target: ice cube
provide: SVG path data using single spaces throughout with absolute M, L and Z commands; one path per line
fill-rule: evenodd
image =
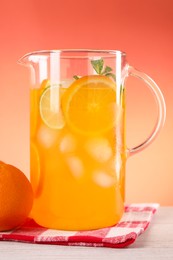
M 66 153 L 74 151 L 76 147 L 76 142 L 73 136 L 69 134 L 69 135 L 64 136 L 61 141 L 60 144 L 60 151 L 64 153 Z
M 85 147 L 88 153 L 95 159 L 100 162 L 105 162 L 109 160 L 111 158 L 112 154 L 112 150 L 109 143 L 107 139 L 103 138 L 92 138 L 88 140 Z
M 51 129 L 44 125 L 41 125 L 38 131 L 37 136 L 38 143 L 39 143 L 46 148 L 49 148 L 55 144 L 57 137 L 57 131 Z
M 84 167 L 82 161 L 76 156 L 72 156 L 67 158 L 67 163 L 69 167 L 71 172 L 75 178 L 79 178 L 83 176 L 84 171 Z
M 110 186 L 114 185 L 115 181 L 115 178 L 107 173 L 103 171 L 95 171 L 93 174 L 93 181 L 98 185 L 105 188 L 112 187 Z

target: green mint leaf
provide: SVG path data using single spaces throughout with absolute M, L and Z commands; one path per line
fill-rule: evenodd
M 112 68 L 108 66 L 106 66 L 102 73 L 103 74 L 104 74 L 108 73 L 112 71 Z
M 76 80 L 78 80 L 80 77 L 77 75 L 75 75 L 72 77 Z
M 112 77 L 116 82 L 116 79 L 115 74 L 111 73 L 106 73 L 105 76 Z
M 97 74 L 101 74 L 103 69 L 103 65 L 104 63 L 103 59 L 98 59 L 100 60 L 91 60 L 91 63 L 93 67 Z

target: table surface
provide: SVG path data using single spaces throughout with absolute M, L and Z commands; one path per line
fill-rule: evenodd
M 173 260 L 173 207 L 160 207 L 157 212 L 154 216 L 152 222 L 146 231 L 139 237 L 137 239 L 134 244 L 126 248 L 121 249 L 109 248 L 102 248 L 71 246 L 47 245 L 31 244 L 27 243 L 11 242 L 0 241 L 0 260 L 7 259 L 20 260 L 28 259 L 30 260 L 35 259 L 39 260 L 40 259 L 54 259 L 69 260 L 67 259 L 76 260 L 82 259 L 85 260 L 113 260 L 117 259 L 126 260 L 135 260 L 139 259 L 141 260 L 145 259 L 150 260 L 169 260 L 167 259 Z

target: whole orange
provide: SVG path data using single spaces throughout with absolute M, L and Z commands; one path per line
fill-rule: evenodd
M 13 166 L 0 161 L 0 231 L 7 231 L 17 227 L 21 225 L 25 221 L 29 214 L 31 210 L 33 202 L 33 193 L 31 185 L 29 181 L 25 175 L 20 170 Z

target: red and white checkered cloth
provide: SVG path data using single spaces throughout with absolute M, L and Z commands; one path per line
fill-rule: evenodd
M 125 247 L 133 243 L 139 235 L 143 233 L 151 222 L 152 217 L 156 211 L 159 206 L 158 204 L 153 204 L 130 204 L 125 207 L 125 212 L 122 218 L 119 223 L 114 226 L 90 231 L 65 231 L 49 229 L 40 226 L 35 223 L 32 219 L 28 219 L 24 225 L 19 228 L 9 232 L 0 232 L 0 240 L 4 241 L 11 241 L 26 242 L 44 244 L 65 245 L 76 246 L 84 246 L 105 247 L 120 248 Z

